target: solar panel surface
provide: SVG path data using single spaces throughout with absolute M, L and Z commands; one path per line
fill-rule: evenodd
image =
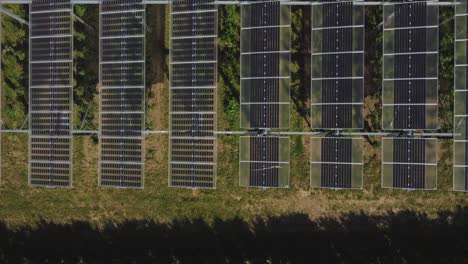
M 462 4 L 456 6 L 455 25 L 455 70 L 454 115 L 454 132 L 460 134 L 460 136 L 454 136 L 453 163 L 454 167 L 453 172 L 453 189 L 456 191 L 468 191 L 468 151 L 467 136 L 468 126 L 467 119 L 468 111 L 467 96 L 468 90 L 467 86 L 468 80 L 468 16 L 467 3 L 463 2 Z
M 355 5 L 350 1 L 334 3 L 330 2 L 312 6 L 312 58 L 311 88 L 312 92 L 312 127 L 329 129 L 346 128 L 363 128 L 363 112 L 364 46 L 364 7 Z
M 311 187 L 338 189 L 362 189 L 363 180 L 362 139 L 358 138 L 348 138 L 326 137 L 324 138 L 311 138 L 311 159 L 310 163 L 311 169 Z
M 412 2 L 384 5 L 384 47 L 383 116 L 383 128 L 393 130 L 408 130 L 437 129 L 437 118 L 438 104 L 437 100 L 438 78 L 438 6 L 428 6 L 425 1 Z
M 384 188 L 405 189 L 416 189 L 435 190 L 437 186 L 437 139 L 405 138 L 383 138 L 383 145 L 382 182 Z
M 290 6 L 281 5 L 279 1 L 259 1 L 255 3 L 241 4 L 241 127 L 246 128 L 289 128 L 289 120 L 290 70 L 290 39 L 291 35 L 290 14 Z
M 144 188 L 144 137 L 143 132 L 145 128 L 145 34 L 145 7 L 142 0 L 103 0 L 100 4 L 100 127 L 99 142 L 100 146 L 99 175 L 99 185 L 108 187 L 129 188 Z
M 169 187 L 200 188 L 212 189 L 216 187 L 216 124 L 216 98 L 217 76 L 217 6 L 213 0 L 191 0 L 183 1 L 171 1 L 170 66 L 170 137 Z
M 283 137 L 269 137 L 264 136 L 260 137 L 240 137 L 240 186 L 249 187 L 272 188 L 282 188 L 289 187 L 289 138 Z
M 73 69 L 72 46 L 72 6 L 69 0 L 65 1 L 33 0 L 30 11 L 30 54 L 29 103 L 30 120 L 29 118 L 31 132 L 29 140 L 29 184 L 35 186 L 58 187 L 72 187 L 72 137 L 71 133 L 72 115 L 72 93 Z

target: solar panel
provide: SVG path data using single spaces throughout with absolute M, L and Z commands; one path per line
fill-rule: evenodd
M 73 25 L 72 18 L 72 5 L 70 0 L 33 0 L 30 9 L 30 49 L 29 98 L 30 128 L 31 132 L 29 140 L 29 184 L 34 186 L 55 187 L 72 187 L 72 112 L 73 96 L 72 87 L 73 83 L 72 32 Z
M 259 1 L 255 3 L 247 3 L 241 5 L 241 105 L 241 128 L 289 128 L 290 93 L 291 27 L 290 9 L 289 5 L 281 5 L 279 1 Z
M 434 5 L 427 5 L 426 0 L 417 2 L 397 3 L 385 3 L 384 7 L 383 80 L 383 129 L 394 130 L 400 130 L 437 129 L 438 105 L 438 7 Z
M 240 137 L 240 186 L 247 187 L 272 188 L 284 188 L 289 187 L 289 173 L 290 169 L 289 144 L 289 137 L 274 137 L 261 136 L 257 137 Z
M 321 138 L 311 138 L 311 158 L 310 162 L 311 170 L 311 188 L 317 188 L 342 189 L 362 189 L 363 185 L 363 160 L 362 139 L 358 138 L 323 137 Z
M 467 120 L 468 112 L 467 96 L 468 92 L 467 82 L 468 74 L 468 8 L 466 2 L 463 2 L 456 6 L 455 25 L 455 72 L 454 76 L 455 80 L 454 105 L 454 132 L 461 135 L 454 137 L 453 156 L 453 163 L 454 167 L 453 172 L 453 189 L 456 191 L 468 191 L 468 142 L 467 138 L 468 124 Z
M 435 190 L 437 187 L 437 139 L 409 138 L 383 138 L 382 143 L 382 188 L 407 189 Z
M 311 78 L 311 124 L 313 128 L 334 129 L 342 129 L 347 128 L 352 129 L 363 128 L 364 55 L 364 6 L 355 6 L 351 0 L 350 1 L 330 2 L 312 5 L 312 25 L 311 58 L 312 65 Z
M 126 188 L 144 188 L 144 145 L 145 115 L 145 6 L 142 0 L 102 0 L 100 4 L 100 119 L 99 142 L 100 151 L 99 160 L 99 186 Z
M 170 128 L 169 151 L 170 155 L 169 168 L 169 187 L 214 189 L 216 185 L 216 119 L 217 58 L 217 6 L 213 0 L 174 0 L 170 2 L 171 18 L 170 49 Z

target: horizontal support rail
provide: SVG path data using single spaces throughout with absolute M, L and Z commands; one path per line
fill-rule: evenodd
M 354 5 L 369 6 L 374 6 L 404 3 L 403 1 L 393 2 L 392 3 L 381 1 L 356 1 Z M 321 2 L 313 1 L 285 1 L 281 0 L 282 4 L 286 5 L 297 6 L 317 5 Z M 441 1 L 443 2 L 432 1 L 428 1 L 428 5 L 439 6 L 450 6 L 460 4 L 462 2 Z M 31 4 L 31 0 L 2 0 L 2 4 Z M 148 5 L 155 4 L 163 4 L 161 5 L 169 4 L 169 0 L 144 0 L 143 3 Z M 71 2 L 74 4 L 99 4 L 99 0 L 72 0 Z M 222 5 L 240 5 L 241 1 L 216 1 L 215 4 Z M 256 3 L 254 1 L 242 1 L 242 4 Z
M 305 131 L 301 132 L 293 131 L 269 131 L 249 130 L 247 131 L 215 131 L 214 134 L 217 135 L 259 135 L 257 136 L 267 135 L 300 136 L 327 135 L 331 134 L 341 136 L 390 136 L 397 137 L 403 135 L 399 132 L 361 132 L 319 131 Z M 414 133 L 410 136 L 421 137 L 448 137 L 461 136 L 461 133 Z M 73 130 L 71 134 L 78 135 L 95 134 L 99 134 L 99 130 Z M 12 129 L 1 129 L 0 133 L 30 133 L 32 130 Z M 141 132 L 146 135 L 157 134 L 168 134 L 171 132 L 167 130 L 147 130 Z

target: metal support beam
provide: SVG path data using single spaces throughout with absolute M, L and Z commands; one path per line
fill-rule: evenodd
M 0 7 L 0 12 L 9 16 L 21 23 L 29 26 L 29 22 L 15 14 L 8 10 L 2 7 Z M 2 4 L 4 4 L 3 1 Z
M 282 132 L 272 131 L 261 132 L 257 131 L 216 131 L 215 134 L 218 135 L 256 135 L 260 136 L 265 135 L 288 136 L 303 136 L 324 135 L 328 135 L 334 131 L 327 131 L 315 132 L 311 131 L 305 132 L 286 131 Z M 379 137 L 388 136 L 397 137 L 403 135 L 398 132 L 340 132 L 333 135 L 342 136 L 375 136 Z M 460 133 L 414 133 L 410 136 L 419 137 L 427 137 L 450 138 L 456 136 L 460 136 Z M 0 134 L 9 133 L 7 134 L 16 133 L 30 133 L 30 130 L 16 129 L 0 129 Z M 72 133 L 74 135 L 84 135 L 97 134 L 100 132 L 97 130 L 73 130 Z M 171 131 L 163 130 L 148 130 L 143 132 L 144 135 L 161 134 L 169 134 Z
M 372 1 L 356 1 L 356 5 L 373 6 L 377 6 L 387 4 L 403 3 L 403 1 L 394 2 Z M 281 0 L 282 4 L 294 6 L 305 6 L 317 4 L 320 4 L 320 2 L 314 1 L 285 1 Z M 459 4 L 461 2 L 441 1 L 443 2 L 432 1 L 428 1 L 428 5 L 446 6 L 450 6 Z M 2 0 L 2 3 L 7 4 L 30 4 L 32 0 Z M 155 4 L 160 4 L 162 5 L 169 4 L 169 0 L 143 0 L 144 4 L 150 5 Z M 72 0 L 72 4 L 99 4 L 99 0 Z M 216 1 L 215 3 L 219 5 L 240 5 L 241 1 L 236 1 Z M 243 1 L 242 0 L 242 4 L 246 4 L 256 2 L 254 1 Z

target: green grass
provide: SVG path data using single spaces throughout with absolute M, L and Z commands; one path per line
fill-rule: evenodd
M 88 136 L 74 137 L 74 189 L 54 189 L 34 188 L 27 186 L 28 139 L 25 135 L 3 134 L 2 139 L 2 173 L 0 191 L 0 219 L 12 225 L 33 224 L 42 219 L 58 223 L 82 220 L 98 225 L 108 222 L 123 222 L 130 219 L 169 222 L 175 219 L 191 219 L 202 218 L 209 222 L 217 218 L 227 219 L 238 217 L 249 219 L 295 213 L 304 213 L 313 218 L 329 216 L 336 217 L 348 212 L 362 212 L 368 214 L 383 214 L 391 211 L 408 210 L 422 212 L 434 217 L 442 210 L 451 210 L 467 204 L 468 198 L 465 194 L 452 192 L 451 140 L 440 140 L 438 168 L 438 190 L 426 192 L 420 191 L 397 191 L 381 189 L 380 164 L 381 138 L 372 137 L 364 140 L 364 187 L 362 191 L 335 191 L 309 188 L 309 163 L 310 141 L 308 137 L 294 136 L 290 137 L 291 165 L 291 189 L 265 190 L 239 187 L 239 137 L 224 135 L 218 136 L 217 190 L 191 190 L 168 188 L 167 135 L 151 135 L 146 138 L 146 169 L 144 190 L 127 190 L 97 187 L 97 161 L 98 150 L 95 138 Z M 239 130 L 239 6 L 221 6 L 220 10 L 219 71 L 218 102 L 218 130 Z M 310 66 L 309 49 L 308 23 L 310 7 L 293 7 L 293 44 L 291 102 L 291 131 L 309 130 L 310 110 L 307 103 L 310 84 L 307 70 Z M 157 87 L 148 85 L 148 127 L 156 129 L 168 129 L 168 92 L 167 71 L 164 79 Z M 377 107 L 370 117 L 378 116 L 375 120 L 368 120 L 370 129 L 378 129 L 379 115 L 380 89 L 375 87 L 381 81 L 376 73 L 366 85 L 368 102 L 374 102 Z M 378 52 L 370 53 L 374 56 L 367 61 L 367 67 L 378 65 Z M 380 20 L 370 16 L 367 26 L 371 28 Z M 445 103 L 440 106 L 450 115 L 450 104 Z M 449 97 L 450 89 L 441 89 L 442 96 Z M 164 47 L 168 47 L 168 35 L 166 31 Z M 369 34 L 380 35 L 375 31 L 370 30 Z M 167 49 L 164 59 L 167 64 Z M 147 74 L 153 74 L 151 67 Z M 444 85 L 450 85 L 449 79 Z M 92 127 L 91 122 L 85 125 Z M 83 104 L 78 109 L 83 110 Z

